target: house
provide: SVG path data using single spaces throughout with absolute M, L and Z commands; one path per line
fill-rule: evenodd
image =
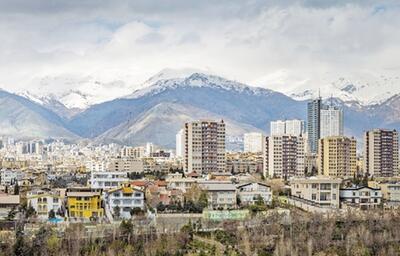
M 298 178 L 294 178 L 290 179 L 291 198 L 295 200 L 301 201 L 306 204 L 314 205 L 318 207 L 327 207 L 338 208 L 340 207 L 339 198 L 339 193 L 340 185 L 342 180 L 340 178 L 336 178 L 325 176 L 312 176 L 314 177 Z
M 370 182 L 368 183 L 370 187 L 379 188 L 381 189 L 382 197 L 383 202 L 384 200 L 385 207 L 390 209 L 399 208 L 400 206 L 400 183 L 396 181 L 389 181 L 385 182 L 379 182 L 381 183 L 375 182 Z
M 217 210 L 228 209 L 235 209 L 237 206 L 237 201 L 236 186 L 231 183 L 219 182 L 204 182 L 200 184 L 201 188 L 207 192 L 208 200 L 208 208 Z
M 343 207 L 352 207 L 359 208 L 363 210 L 377 207 L 381 204 L 382 200 L 382 194 L 380 188 L 373 188 L 366 186 L 359 186 L 357 187 L 352 187 L 340 189 L 340 199 Z
M 260 197 L 264 203 L 267 204 L 271 204 L 272 202 L 272 194 L 271 187 L 265 184 L 261 183 L 245 183 L 247 184 L 242 184 L 237 186 L 237 191 L 238 197 L 240 200 L 240 204 L 243 205 L 251 205 L 255 203 Z
M 102 199 L 101 197 L 102 193 L 102 189 L 84 188 L 68 188 L 66 194 L 67 200 L 67 204 L 68 216 L 71 218 L 82 218 L 86 219 L 93 218 L 100 218 L 104 216 L 104 210 L 102 206 Z
M 0 184 L 6 186 L 13 186 L 20 180 L 22 180 L 25 175 L 21 170 L 6 169 L 2 169 L 1 171 L 0 169 Z
M 63 216 L 65 212 L 63 202 L 64 198 L 64 194 L 59 190 L 40 189 L 40 190 L 29 191 L 27 194 L 27 205 L 33 207 L 37 215 L 40 219 L 47 219 L 52 209 L 55 215 Z
M 122 187 L 110 190 L 105 193 L 105 197 L 106 207 L 115 215 L 116 207 L 120 208 L 119 209 L 119 214 L 121 218 L 127 219 L 131 218 L 131 213 L 132 209 L 137 208 L 144 210 L 145 206 L 144 200 L 145 202 L 144 192 L 138 188 L 131 186 L 128 184 L 124 184 Z
M 128 177 L 127 176 L 127 172 L 111 171 L 105 171 L 101 172 L 91 172 L 90 180 L 89 181 L 89 185 L 91 188 L 98 189 L 111 189 L 121 187 L 123 183 L 125 183 L 129 181 Z
M 10 195 L 2 193 L 0 195 L 0 219 L 3 219 L 7 217 L 9 212 L 13 209 L 16 209 L 20 204 L 20 196 L 18 195 Z

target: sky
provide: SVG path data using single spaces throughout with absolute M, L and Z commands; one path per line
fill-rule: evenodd
M 11 91 L 33 90 L 45 80 L 50 82 L 52 89 L 63 90 L 76 86 L 76 81 L 90 77 L 106 82 L 119 81 L 134 87 L 164 68 L 192 68 L 206 70 L 224 77 L 246 83 L 276 89 L 280 89 L 353 74 L 363 75 L 378 74 L 397 75 L 400 70 L 400 1 L 342 1 L 322 0 L 298 1 L 280 0 L 276 1 L 242 0 L 201 1 L 195 0 L 126 1 L 78 0 L 52 1 L 38 0 L 0 0 L 0 88 Z

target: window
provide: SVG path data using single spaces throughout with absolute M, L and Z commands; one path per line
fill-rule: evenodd
M 312 200 L 316 200 L 316 194 L 312 194 Z

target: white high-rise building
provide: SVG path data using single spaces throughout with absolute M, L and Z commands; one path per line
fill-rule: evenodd
M 321 109 L 320 116 L 320 138 L 336 136 L 343 136 L 344 132 L 343 110 L 335 107 L 330 106 L 326 109 Z
M 185 133 L 183 129 L 181 129 L 176 135 L 176 156 L 179 157 L 184 157 L 185 139 Z
M 185 159 L 184 170 L 187 172 L 205 173 L 218 172 L 224 172 L 226 163 L 225 150 L 225 124 L 223 120 L 219 122 L 210 120 L 201 120 L 199 121 L 189 122 L 185 124 Z
M 250 152 L 254 153 L 258 152 L 262 152 L 263 142 L 263 135 L 260 133 L 253 132 L 251 133 L 245 133 L 244 136 L 244 152 Z
M 145 155 L 147 156 L 151 156 L 151 155 L 154 151 L 154 147 L 153 143 L 147 142 L 146 145 Z
M 294 119 L 292 120 L 287 120 L 283 121 L 281 120 L 273 121 L 270 123 L 271 131 L 271 136 L 282 135 L 284 135 L 301 136 L 305 134 L 305 121 L 303 120 Z
M 284 135 L 286 131 L 286 126 L 285 121 L 279 120 L 275 121 L 271 121 L 270 124 L 270 132 L 271 136 L 280 135 Z

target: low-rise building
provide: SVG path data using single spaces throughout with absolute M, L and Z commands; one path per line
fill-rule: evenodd
M 97 189 L 97 188 L 106 189 L 112 189 L 117 188 L 122 186 L 122 184 L 128 182 L 129 180 L 126 172 L 105 171 L 107 172 L 91 172 L 91 174 L 89 182 L 89 187 Z
M 211 209 L 234 209 L 237 207 L 236 186 L 230 183 L 209 182 L 209 183 L 203 182 L 205 183 L 201 183 L 200 187 L 207 192 L 208 198 L 208 208 Z
M 248 205 L 255 204 L 260 198 L 266 204 L 271 204 L 272 202 L 272 194 L 271 187 L 265 184 L 261 183 L 245 183 L 247 184 L 242 184 L 237 186 L 237 193 L 240 200 L 240 204 L 243 205 Z
M 14 209 L 16 210 L 17 208 L 20 204 L 20 196 L 18 195 L 12 195 L 4 194 L 0 194 L 0 219 L 2 219 L 6 218 L 11 210 Z
M 132 209 L 137 208 L 144 210 L 145 205 L 144 200 L 144 192 L 136 187 L 131 186 L 127 184 L 125 184 L 119 188 L 113 189 L 105 193 L 105 197 L 106 207 L 111 211 L 114 216 L 117 214 L 122 218 L 127 219 L 131 218 L 131 213 Z M 116 209 L 120 209 L 118 213 L 116 211 Z
M 53 210 L 54 214 L 60 216 L 64 215 L 65 211 L 63 204 L 64 195 L 62 194 L 60 190 L 53 190 L 53 191 L 46 189 L 41 190 L 29 191 L 27 194 L 27 204 L 33 208 L 40 219 L 47 219 L 51 210 Z
M 300 199 L 306 203 L 308 202 L 319 207 L 328 207 L 339 208 L 340 206 L 339 200 L 341 179 L 337 178 L 333 178 L 324 176 L 312 176 L 314 177 L 302 178 L 292 178 L 290 181 L 291 192 L 291 196 L 295 198 Z
M 359 187 L 354 187 L 344 188 L 340 189 L 340 199 L 343 207 L 352 207 L 359 208 L 363 210 L 371 208 L 376 208 L 381 204 L 382 200 L 382 194 L 380 188 L 373 188 L 365 186 L 361 186 Z
M 93 218 L 100 218 L 104 216 L 104 210 L 102 204 L 102 189 L 84 188 L 68 188 L 66 194 L 67 200 L 67 204 L 68 216 L 71 218 L 82 218 L 86 219 Z

